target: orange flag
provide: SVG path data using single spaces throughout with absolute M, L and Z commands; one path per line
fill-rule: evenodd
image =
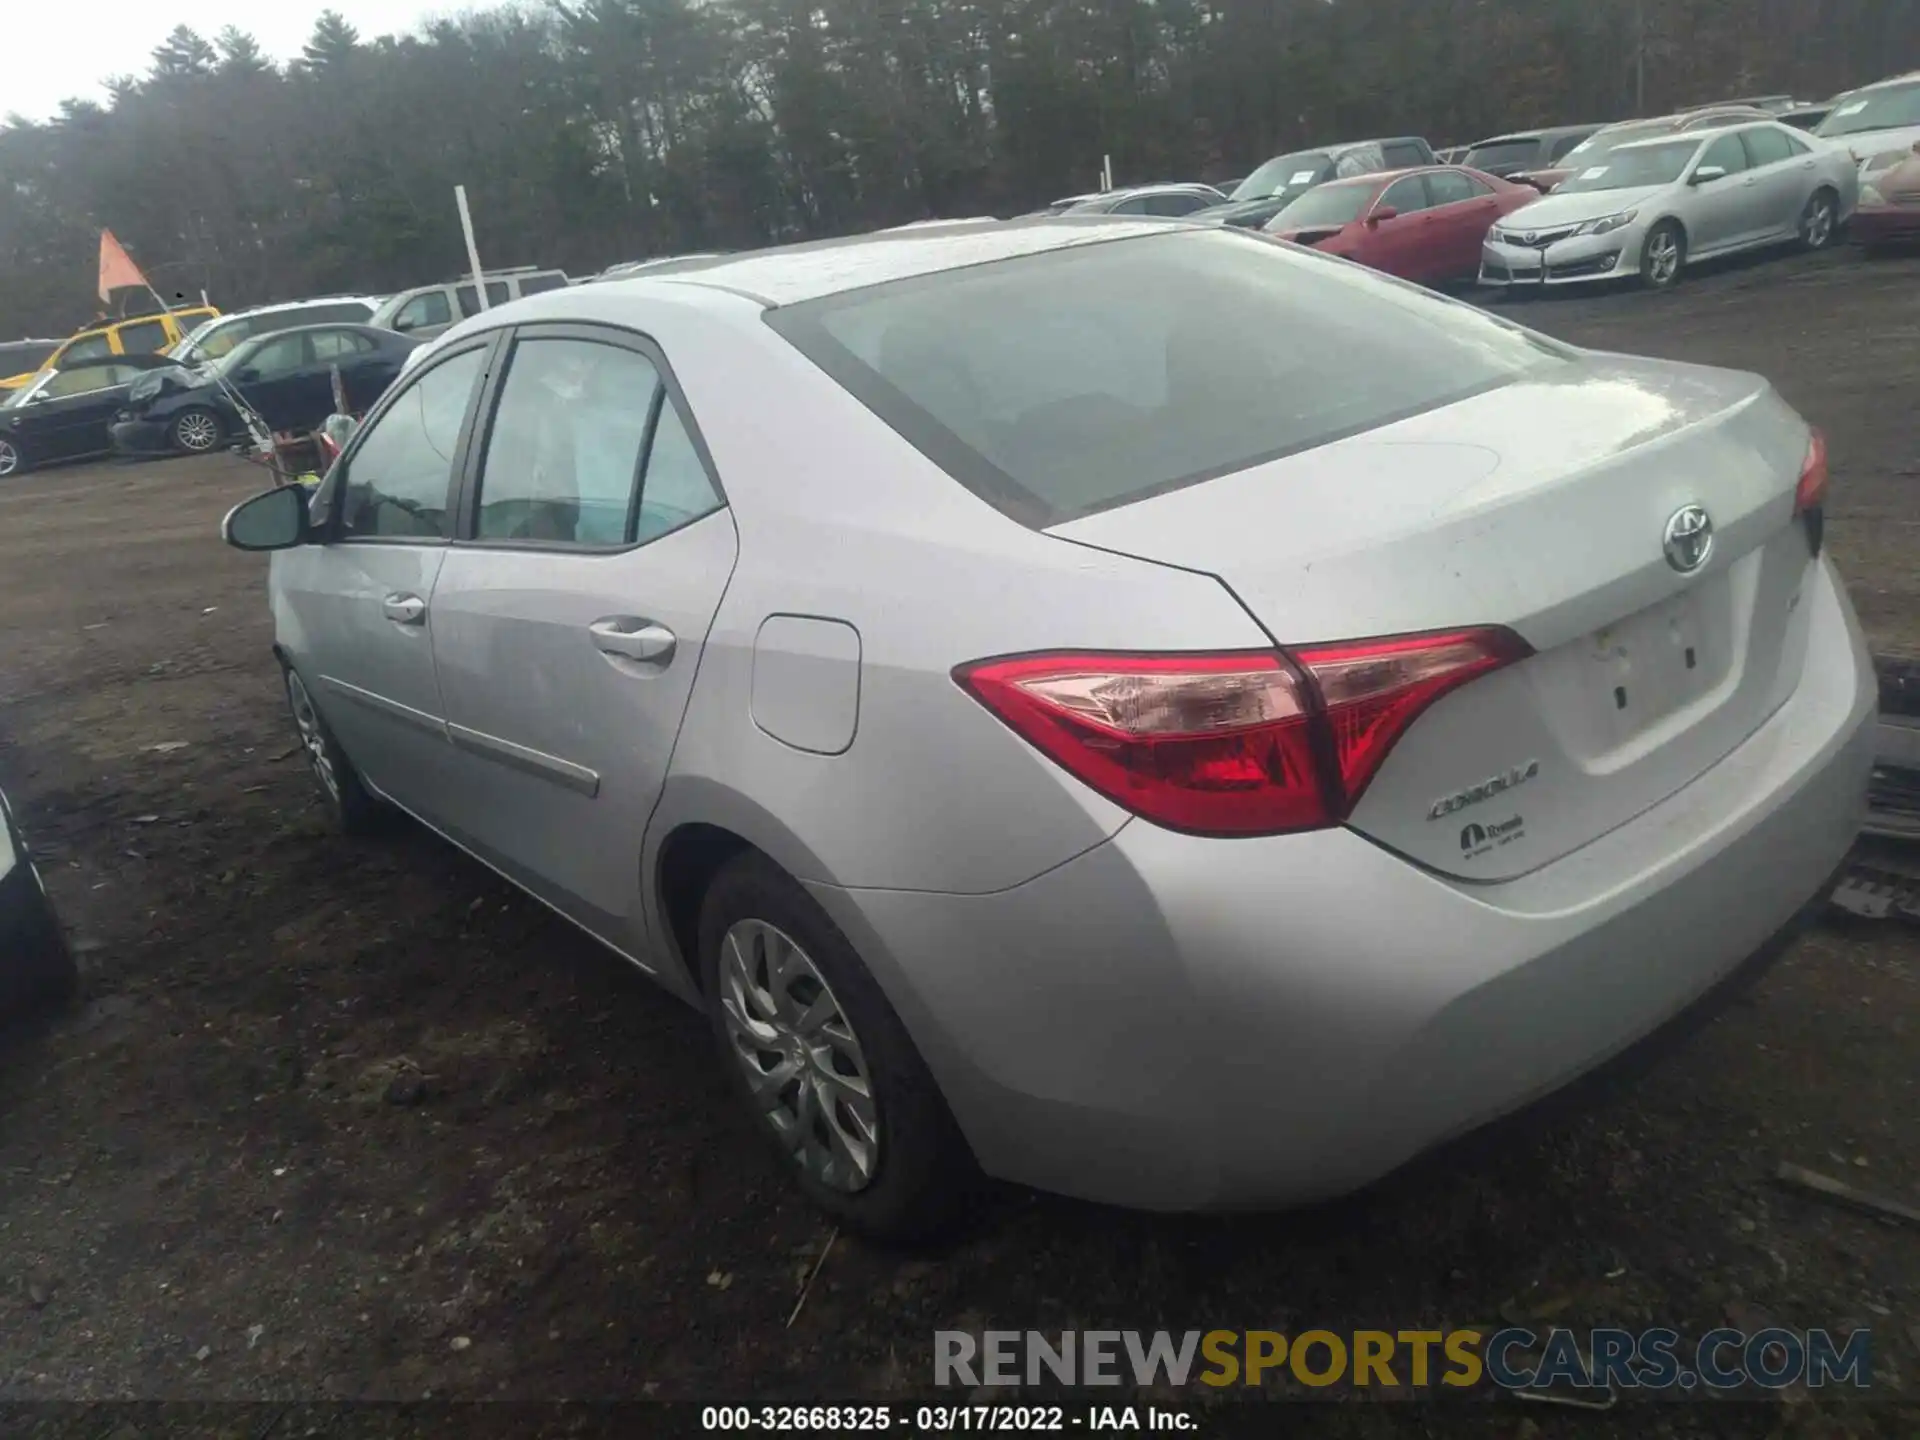
M 150 288 L 147 280 L 110 231 L 102 229 L 99 259 L 99 297 L 103 303 L 110 303 L 110 292 L 115 289 L 129 287 Z

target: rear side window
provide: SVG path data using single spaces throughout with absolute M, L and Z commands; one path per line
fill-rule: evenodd
M 1466 306 L 1432 298 L 1370 273 L 1236 231 L 1196 231 L 1085 245 L 882 285 L 766 312 L 765 320 L 956 480 L 1022 523 L 1043 527 L 1357 434 L 1565 362 L 1569 352 Z
M 1570 152 L 1583 143 L 1586 137 L 1578 134 L 1561 136 L 1554 141 L 1549 152 L 1549 164 L 1556 163 L 1562 159 Z
M 1462 171 L 1433 171 L 1425 177 L 1429 194 L 1435 206 L 1448 205 L 1481 198 L 1491 193 L 1487 186 Z
M 1472 147 L 1461 162 L 1473 168 L 1499 173 L 1516 168 L 1523 168 L 1535 162 L 1539 152 L 1539 141 L 1531 136 L 1525 138 L 1496 140 Z M 1570 137 L 1566 146 L 1570 149 L 1577 141 L 1577 137 Z
M 544 272 L 539 274 L 526 276 L 517 282 L 518 293 L 523 297 L 566 287 L 568 283 L 566 275 L 560 272 Z
M 315 361 L 326 362 L 357 354 L 371 353 L 375 348 L 374 342 L 356 332 L 344 330 L 322 330 L 309 333 L 308 337 Z
M 267 317 L 267 328 L 277 329 L 328 323 L 363 323 L 372 315 L 372 307 L 362 302 L 337 302 L 303 307 Z
M 427 327 L 451 325 L 453 317 L 448 298 L 444 290 L 434 290 L 415 296 L 401 307 L 395 318 L 395 328 L 402 331 Z
M 1179 217 L 1188 215 L 1210 203 L 1204 196 L 1183 192 L 1162 194 L 1148 198 L 1147 213 L 1158 216 Z
M 1390 141 L 1383 146 L 1384 165 L 1380 168 L 1393 169 L 1414 167 L 1432 163 L 1432 156 L 1426 147 L 1409 141 Z
M 61 352 L 59 359 L 66 363 L 106 357 L 114 353 L 108 336 L 104 333 L 98 333 L 76 339 Z
M 471 285 L 459 286 L 456 292 L 457 302 L 463 316 L 470 318 L 481 313 L 475 288 Z M 486 283 L 486 295 L 489 307 L 506 304 L 511 299 L 507 283 L 503 281 L 491 281 Z

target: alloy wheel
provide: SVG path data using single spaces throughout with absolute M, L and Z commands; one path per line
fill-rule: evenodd
M 0 477 L 10 476 L 20 468 L 20 453 L 14 443 L 5 439 L 0 439 Z
M 1832 203 L 1824 196 L 1817 196 L 1811 203 L 1805 218 L 1803 233 L 1806 245 L 1812 249 L 1824 248 L 1832 236 L 1834 224 L 1834 213 Z
M 212 416 L 201 413 L 191 413 L 181 418 L 176 427 L 176 435 L 182 447 L 190 451 L 203 452 L 213 448 L 219 437 L 219 426 Z
M 1678 271 L 1680 260 L 1680 251 L 1678 239 L 1671 231 L 1662 231 L 1653 238 L 1648 250 L 1648 264 L 1650 277 L 1657 286 L 1671 283 Z
M 335 806 L 342 804 L 340 785 L 329 751 L 326 737 L 309 694 L 297 673 L 288 670 L 287 686 L 291 708 L 301 743 L 317 780 Z
M 719 970 L 721 1007 L 730 1048 L 743 1071 L 751 1095 L 795 1163 L 816 1183 L 844 1193 L 858 1193 L 875 1178 L 881 1151 L 881 1134 L 870 1069 L 856 1033 L 829 985 L 802 948 L 789 936 L 765 921 L 744 918 L 731 926 L 722 941 Z

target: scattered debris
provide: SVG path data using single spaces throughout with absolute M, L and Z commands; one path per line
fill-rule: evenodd
M 826 1261 L 838 1236 L 837 1225 L 829 1236 L 818 1258 L 806 1279 L 786 1323 L 786 1329 L 792 1327 L 801 1311 L 814 1283 Z
M 210 1356 L 212 1352 L 209 1346 L 204 1345 L 195 1352 L 194 1357 L 197 1362 L 204 1363 Z
M 217 606 L 208 606 L 203 609 L 201 613 L 205 615 L 211 614 L 216 612 L 218 608 Z
M 733 1278 L 730 1273 L 714 1269 L 706 1278 L 706 1282 L 709 1286 L 723 1291 L 731 1287 Z
M 188 748 L 188 741 L 166 741 L 143 747 L 149 752 L 165 754 Z
M 473 1343 L 470 1337 L 460 1335 L 452 1338 L 449 1343 L 451 1349 L 456 1352 L 463 1352 L 471 1348 Z
M 1791 1188 L 1815 1195 L 1874 1214 L 1920 1226 L 1920 1209 L 1861 1190 L 1847 1183 L 1791 1163 L 1782 1161 L 1774 1172 L 1776 1181 Z
M 128 822 L 133 825 L 142 826 L 156 823 L 162 818 L 157 814 L 144 814 L 133 818 Z
M 265 1325 L 255 1324 L 247 1328 L 247 1350 L 253 1350 L 265 1333 Z
M 1856 864 L 1846 872 L 1830 897 L 1830 904 L 1859 918 L 1874 920 L 1899 919 L 1920 925 L 1920 885 L 1911 878 L 1894 872 L 1862 864 Z
M 303 747 L 297 744 L 269 758 L 270 763 L 283 762 L 302 753 Z

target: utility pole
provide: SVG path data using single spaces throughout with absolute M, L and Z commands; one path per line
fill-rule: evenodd
M 1646 32 L 1645 0 L 1635 0 L 1635 117 L 1642 117 L 1646 114 L 1645 103 L 1645 66 Z

